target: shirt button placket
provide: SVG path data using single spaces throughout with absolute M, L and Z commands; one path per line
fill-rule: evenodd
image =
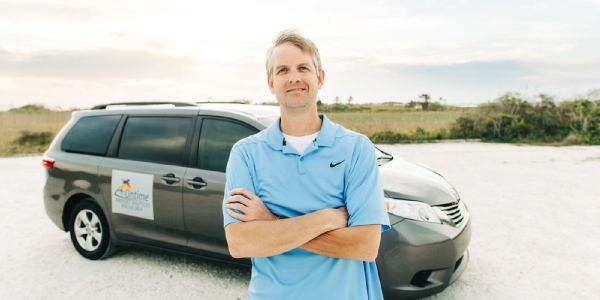
M 298 174 L 306 174 L 306 172 L 304 166 L 304 157 L 302 156 L 300 156 L 298 162 Z

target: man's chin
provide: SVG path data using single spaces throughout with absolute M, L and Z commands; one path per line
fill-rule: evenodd
M 285 103 L 285 107 L 288 109 L 302 109 L 310 107 L 311 103 L 311 101 L 307 99 L 302 99 L 304 100 L 286 100 Z

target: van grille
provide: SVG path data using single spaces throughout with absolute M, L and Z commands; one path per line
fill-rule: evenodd
M 458 201 L 437 206 L 433 206 L 441 210 L 443 213 L 447 215 L 449 219 L 453 222 L 456 227 L 461 226 L 466 220 L 468 213 L 465 208 L 463 204 Z

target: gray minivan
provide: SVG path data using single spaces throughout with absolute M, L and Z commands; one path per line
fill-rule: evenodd
M 238 104 L 152 103 L 100 105 L 90 110 L 74 112 L 72 118 L 58 134 L 43 157 L 47 178 L 43 194 L 47 214 L 60 229 L 69 232 L 74 246 L 81 255 L 89 259 L 99 259 L 109 256 L 117 246 L 147 246 L 250 266 L 250 259 L 233 259 L 229 254 L 225 237 L 221 207 L 225 182 L 225 169 L 231 147 L 236 141 L 270 126 L 279 117 L 279 107 Z M 458 193 L 442 175 L 428 168 L 377 149 L 379 166 L 392 228 L 383 233 L 377 262 L 385 299 L 419 298 L 440 292 L 457 279 L 466 270 L 471 230 L 468 210 Z

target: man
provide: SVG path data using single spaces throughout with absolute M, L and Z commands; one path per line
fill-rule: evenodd
M 382 231 L 390 228 L 373 145 L 365 136 L 349 131 L 318 114 L 316 102 L 318 90 L 323 86 L 325 76 L 317 49 L 313 42 L 293 30 L 281 31 L 267 54 L 267 79 L 270 90 L 277 97 L 282 117 L 268 129 L 240 141 L 232 149 L 227 168 L 227 179 L 223 209 L 226 235 L 230 252 L 233 257 L 251 257 L 253 267 L 249 290 L 249 299 L 383 299 L 375 261 Z

